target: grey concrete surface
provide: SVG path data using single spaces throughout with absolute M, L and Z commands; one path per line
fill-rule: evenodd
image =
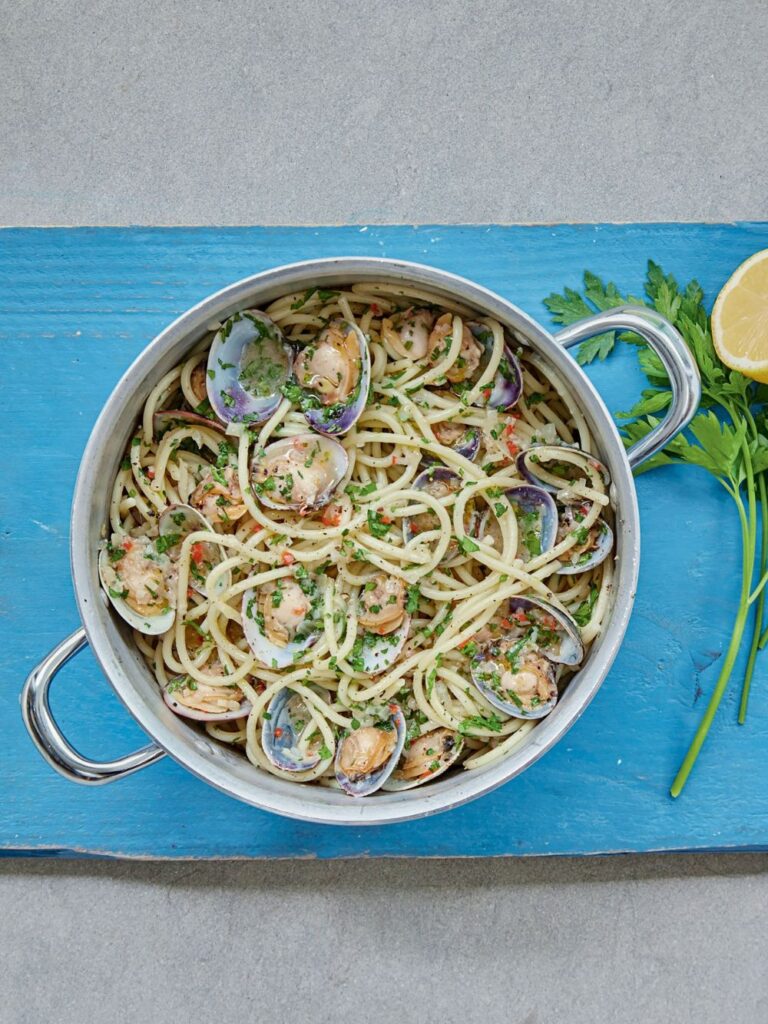
M 669 1024 L 762 1024 L 768 1017 L 768 988 L 764 975 L 765 913 L 768 885 L 765 856 L 714 857 L 705 855 L 587 860 L 316 862 L 222 864 L 0 864 L 0 943 L 5 967 L 0 975 L 0 1019 L 18 1024 L 252 1021 L 279 1024 L 308 1020 L 316 1024 L 408 1022 L 423 1024 L 513 1024 L 663 1022 Z
M 756 0 L 710 0 L 523 3 L 397 0 L 374 2 L 126 2 L 0 0 L 0 224 L 428 222 L 765 218 L 766 212 L 768 6 Z M 761 855 L 597 859 L 590 861 L 432 861 L 161 864 L 0 861 L 0 1022 L 12 1024 L 170 1024 L 177 1021 L 436 1022 L 758 1024 L 768 1019 L 768 981 L 764 969 L 768 860 Z
M 128 0 L 0 0 L 0 224 L 449 222 L 751 218 L 765 213 L 768 192 L 763 159 L 768 128 L 768 6 L 760 0 L 616 0 L 600 3 L 593 0 L 425 0 L 169 0 L 163 4 Z

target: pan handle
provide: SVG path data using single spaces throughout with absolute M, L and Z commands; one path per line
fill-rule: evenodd
M 63 665 L 87 644 L 85 630 L 80 628 L 55 647 L 33 670 L 28 677 L 21 694 L 22 717 L 31 738 L 46 761 L 65 778 L 83 784 L 98 785 L 124 777 L 159 760 L 166 753 L 153 743 L 125 757 L 105 762 L 94 761 L 79 754 L 65 738 L 51 713 L 48 696 L 52 681 Z
M 668 320 L 650 308 L 638 306 L 624 306 L 608 310 L 572 324 L 554 335 L 556 341 L 568 348 L 598 334 L 619 329 L 633 332 L 641 336 L 660 358 L 669 377 L 672 391 L 672 401 L 663 420 L 643 438 L 626 451 L 630 466 L 634 469 L 662 448 L 692 420 L 702 397 L 699 371 L 693 356 L 681 335 Z

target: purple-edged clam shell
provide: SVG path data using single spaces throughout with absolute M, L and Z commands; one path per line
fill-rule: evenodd
M 262 728 L 262 746 L 266 755 L 275 766 L 285 771 L 292 772 L 306 771 L 315 767 L 321 760 L 319 753 L 310 751 L 301 747 L 305 734 L 314 732 L 314 719 L 306 712 L 304 697 L 289 688 L 285 687 L 277 692 L 269 703 Z
M 401 709 L 396 705 L 390 705 L 390 721 L 396 731 L 396 742 L 394 748 L 384 765 L 375 771 L 352 778 L 348 777 L 341 768 L 344 745 L 354 737 L 354 731 L 340 741 L 337 746 L 335 761 L 335 774 L 337 782 L 348 795 L 355 797 L 362 797 L 370 795 L 382 787 L 394 770 L 401 755 L 405 741 L 406 727 L 405 719 Z
M 203 530 L 214 533 L 212 526 L 199 510 L 184 504 L 175 504 L 167 507 L 158 517 L 158 533 L 162 537 L 175 539 L 176 543 L 165 550 L 173 563 L 178 560 L 181 544 L 189 534 Z M 221 547 L 213 542 L 206 541 L 201 543 L 202 557 L 200 565 L 190 563 L 189 585 L 198 593 L 205 597 L 218 596 L 229 587 L 231 580 L 231 573 L 227 571 L 218 578 L 214 594 L 207 594 L 207 574 L 224 560 L 225 554 Z
M 323 435 L 306 433 L 280 439 L 255 452 L 251 462 L 251 483 L 255 496 L 266 507 L 278 510 L 290 509 L 308 513 L 328 504 L 347 472 L 349 460 L 346 450 L 334 439 Z
M 208 399 L 215 414 L 224 423 L 256 423 L 268 419 L 278 407 L 282 399 L 281 387 L 290 379 L 293 351 L 280 330 L 265 314 L 257 310 L 245 310 L 234 314 L 226 320 L 215 336 L 208 357 L 206 380 Z
M 241 703 L 239 709 L 218 713 L 206 712 L 186 706 L 179 701 L 167 689 L 163 691 L 164 701 L 173 712 L 181 717 L 203 722 L 227 721 L 242 718 L 248 715 L 252 707 L 251 703 L 246 700 Z
M 450 448 L 469 461 L 474 461 L 480 449 L 481 437 L 481 432 L 479 428 L 471 426 L 460 436 L 456 442 L 445 446 Z M 441 463 L 438 457 L 429 453 L 425 453 L 420 461 L 425 467 Z
M 561 452 L 571 456 L 578 454 L 588 480 L 595 472 L 599 474 L 606 486 L 610 484 L 610 474 L 607 468 L 593 455 L 574 446 L 560 445 L 533 445 L 519 453 L 516 458 L 516 468 L 525 479 L 553 494 L 566 488 L 570 478 L 563 477 L 562 484 L 558 486 L 543 480 L 537 473 L 537 467 L 539 463 L 546 469 L 549 464 L 557 461 L 557 453 Z M 565 465 L 575 468 L 575 464 L 568 460 Z
M 480 448 L 481 432 L 479 428 L 471 426 L 453 447 L 457 453 L 470 461 L 474 461 Z
M 523 390 L 523 373 L 519 361 L 509 346 L 505 344 L 503 355 L 493 381 L 490 395 L 485 389 L 482 396 L 474 404 L 478 406 L 506 410 L 512 408 L 519 400 Z M 493 334 L 485 325 L 472 321 L 465 325 L 484 348 L 484 355 L 474 379 L 478 379 L 488 364 L 493 346 Z
M 254 655 L 264 667 L 274 669 L 286 668 L 302 660 L 303 653 L 316 643 L 321 634 L 322 624 L 311 619 L 307 619 L 301 635 L 283 646 L 279 646 L 270 640 L 263 629 L 261 620 L 257 617 L 258 605 L 258 595 L 256 589 L 252 588 L 244 592 L 241 607 L 241 620 L 244 636 Z
M 579 665 L 584 656 L 584 648 L 578 625 L 569 614 L 544 599 L 531 597 L 513 597 L 507 601 L 507 617 L 514 621 L 522 611 L 530 620 L 531 624 L 536 625 L 538 620 L 544 619 L 543 627 L 547 634 L 556 633 L 557 643 L 538 644 L 543 654 L 552 662 L 571 666 Z M 556 622 L 556 629 L 547 623 L 547 618 Z
M 412 484 L 413 489 L 424 490 L 432 481 L 439 480 L 458 485 L 454 488 L 457 493 L 463 484 L 462 478 L 454 471 L 438 463 L 430 465 L 416 476 Z M 481 517 L 476 508 L 470 506 L 469 501 L 466 508 L 465 531 L 468 537 L 477 537 L 480 527 Z M 403 537 L 406 544 L 411 542 L 419 536 L 419 531 L 414 531 L 412 523 L 412 517 L 403 517 L 402 521 Z M 456 543 L 451 541 L 444 557 L 444 561 L 452 559 L 457 553 Z
M 153 414 L 153 429 L 156 436 L 160 437 L 169 430 L 186 424 L 190 424 L 209 428 L 223 434 L 226 428 L 217 420 L 209 419 L 196 413 L 185 410 L 163 410 Z
M 370 386 L 371 363 L 368 342 L 364 334 L 356 325 L 344 322 L 343 329 L 354 336 L 358 375 L 356 384 L 349 396 L 342 401 L 324 404 L 313 390 L 305 388 L 302 391 L 302 411 L 309 425 L 317 432 L 331 436 L 343 435 L 352 428 L 359 418 L 366 405 Z M 322 333 L 315 344 L 322 345 Z
M 558 512 L 556 504 L 550 493 L 540 487 L 525 484 L 517 486 L 507 491 L 506 496 L 513 508 L 518 519 L 519 533 L 518 554 L 526 561 L 555 547 L 558 528 Z M 528 516 L 535 513 L 537 517 L 535 525 L 531 524 L 527 530 L 523 530 L 522 516 Z M 539 551 L 535 551 L 534 536 L 538 542 Z
M 595 545 L 590 551 L 578 556 L 569 563 L 565 562 L 557 572 L 561 575 L 571 575 L 583 572 L 596 567 L 606 560 L 611 553 L 614 543 L 614 534 L 609 524 L 599 517 L 591 529 L 599 531 Z M 571 552 L 567 552 L 564 557 L 569 558 Z
M 495 708 L 514 718 L 527 719 L 541 719 L 552 711 L 558 699 L 556 672 L 552 661 L 538 652 L 533 652 L 526 663 L 526 656 L 523 651 L 518 654 L 520 670 L 528 668 L 528 672 L 536 672 L 547 684 L 548 700 L 541 700 L 538 696 L 535 705 L 527 707 L 519 697 L 515 698 L 513 689 L 501 687 L 501 680 L 506 672 L 510 672 L 510 666 L 504 655 L 504 645 L 497 641 L 493 641 L 479 650 L 473 657 L 471 663 L 471 676 L 473 683 L 491 705 Z
M 441 727 L 416 738 L 411 745 L 429 743 L 429 752 L 426 756 L 428 761 L 427 770 L 415 778 L 404 779 L 397 777 L 408 757 L 409 749 L 404 749 L 400 764 L 381 788 L 388 792 L 402 791 L 415 788 L 438 777 L 448 770 L 456 762 L 464 747 L 464 739 L 460 734 Z M 438 734 L 442 735 L 435 739 Z
M 397 629 L 388 634 L 380 635 L 361 628 L 363 643 L 360 656 L 362 660 L 364 672 L 372 676 L 377 675 L 389 668 L 396 660 L 403 648 L 409 635 L 411 619 L 407 613 Z
M 155 636 L 164 634 L 173 626 L 176 615 L 175 608 L 169 606 L 163 611 L 152 614 L 141 614 L 129 605 L 122 595 L 124 586 L 119 576 L 118 565 L 110 556 L 108 546 L 101 547 L 98 558 L 98 572 L 103 589 L 110 603 L 120 616 L 133 628 L 142 634 Z M 153 560 L 149 564 L 160 562 L 164 576 L 171 564 L 167 556 L 158 554 L 155 546 L 149 538 L 136 538 L 133 542 L 145 545 L 148 558 Z

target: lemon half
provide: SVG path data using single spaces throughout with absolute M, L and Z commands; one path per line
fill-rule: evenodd
M 720 292 L 713 307 L 711 321 L 713 342 L 718 355 L 724 364 L 757 381 L 768 383 L 768 249 L 756 253 L 740 265 L 728 280 Z

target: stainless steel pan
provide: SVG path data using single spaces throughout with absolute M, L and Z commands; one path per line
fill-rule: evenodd
M 98 419 L 84 453 L 74 495 L 71 523 L 71 560 L 73 581 L 83 627 L 53 650 L 28 677 L 22 695 L 23 716 L 31 737 L 52 767 L 71 780 L 92 785 L 111 781 L 146 767 L 167 754 L 204 781 L 242 801 L 287 816 L 317 822 L 358 825 L 402 821 L 452 808 L 487 792 L 516 776 L 550 749 L 584 711 L 605 678 L 624 637 L 634 600 L 640 553 L 640 529 L 632 469 L 660 448 L 689 422 L 700 400 L 700 384 L 696 366 L 680 334 L 658 314 L 643 308 L 623 307 L 598 314 L 553 335 L 511 303 L 466 279 L 430 267 L 393 260 L 343 257 L 302 262 L 270 270 L 233 284 L 189 310 L 157 336 L 122 377 Z M 460 772 L 411 791 L 378 794 L 358 801 L 332 789 L 289 783 L 254 768 L 241 753 L 215 743 L 169 710 L 124 625 L 111 613 L 98 584 L 96 554 L 118 464 L 149 390 L 215 323 L 241 308 L 259 308 L 286 292 L 364 281 L 408 282 L 456 299 L 502 322 L 547 359 L 571 387 L 587 417 L 602 459 L 610 469 L 617 530 L 617 572 L 610 618 L 584 666 L 554 710 L 506 760 L 487 769 Z M 591 336 L 616 328 L 629 329 L 643 336 L 661 358 L 672 382 L 673 400 L 665 419 L 653 432 L 627 452 L 603 400 L 566 349 Z M 76 752 L 51 716 L 47 694 L 58 669 L 88 642 L 109 681 L 126 708 L 153 741 L 147 747 L 115 761 L 98 763 Z

